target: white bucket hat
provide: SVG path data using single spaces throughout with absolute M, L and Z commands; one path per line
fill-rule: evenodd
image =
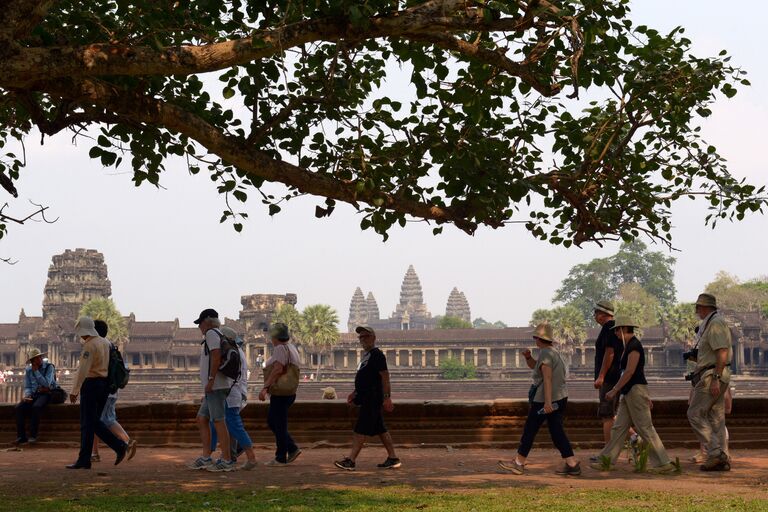
M 94 321 L 92 318 L 86 316 L 78 319 L 77 323 L 75 325 L 75 333 L 78 338 L 85 336 L 99 336 L 98 332 L 96 331 Z

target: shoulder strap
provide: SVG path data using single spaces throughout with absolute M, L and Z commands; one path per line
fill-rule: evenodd
M 706 331 L 710 323 L 714 317 L 718 315 L 717 311 L 709 317 L 701 330 L 701 334 L 699 335 L 695 345 L 694 344 L 694 348 L 698 348 L 698 346 Z

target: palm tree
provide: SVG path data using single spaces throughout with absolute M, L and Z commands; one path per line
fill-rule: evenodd
M 299 337 L 302 344 L 317 355 L 317 363 L 316 378 L 320 381 L 320 373 L 322 357 L 327 350 L 338 343 L 340 337 L 338 327 L 339 320 L 336 312 L 331 306 L 320 304 L 307 306 L 302 313 L 302 323 L 301 332 Z
M 117 309 L 113 301 L 108 298 L 94 298 L 83 305 L 79 313 L 80 316 L 88 316 L 96 320 L 101 320 L 107 323 L 109 330 L 108 336 L 121 350 L 123 345 L 128 339 L 128 330 L 126 320 Z
M 274 315 L 272 317 L 272 323 L 283 323 L 288 327 L 291 339 L 295 344 L 301 343 L 301 335 L 304 331 L 303 318 L 300 312 L 298 312 L 294 306 L 290 304 L 281 304 L 278 308 Z

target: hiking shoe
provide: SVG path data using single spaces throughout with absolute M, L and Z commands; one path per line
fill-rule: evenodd
M 299 448 L 296 448 L 296 450 L 287 454 L 287 458 L 286 463 L 291 463 L 297 459 L 302 452 Z
M 343 460 L 334 461 L 334 465 L 338 468 L 349 471 L 355 470 L 356 465 L 354 461 L 347 457 L 346 456 Z
M 199 456 L 192 464 L 188 465 L 188 468 L 196 470 L 206 469 L 206 468 L 214 463 L 211 457 L 205 457 Z
M 91 462 L 100 462 L 100 455 L 98 454 L 93 454 L 91 457 Z
M 664 475 L 677 473 L 678 471 L 677 467 L 670 462 L 663 465 L 647 469 L 647 473 L 654 474 Z
M 37 441 L 37 437 L 30 437 L 28 440 L 29 443 L 31 444 L 35 444 Z
M 609 471 L 613 468 L 612 464 L 611 467 L 607 469 L 602 466 L 604 465 L 600 462 L 596 462 L 598 463 L 590 463 L 589 466 L 592 469 L 599 471 Z
M 224 461 L 220 459 L 214 463 L 208 466 L 206 470 L 210 472 L 229 472 L 237 470 L 236 461 Z
M 393 469 L 401 467 L 401 462 L 399 458 L 395 458 L 389 457 L 382 463 L 377 465 L 378 468 L 384 468 Z
M 130 461 L 135 455 L 137 447 L 137 441 L 136 441 L 132 439 L 128 442 L 126 461 Z
M 555 474 L 566 476 L 577 476 L 581 475 L 581 469 L 580 464 L 578 461 L 575 466 L 571 466 L 566 463 L 564 463 L 562 468 L 555 470 Z
M 27 438 L 17 438 L 14 442 L 13 444 L 17 446 L 26 444 L 29 442 Z
M 700 468 L 703 471 L 730 471 L 730 465 L 728 457 L 725 453 L 721 452 L 718 456 L 710 457 L 707 460 Z
M 239 468 L 242 470 L 249 471 L 254 469 L 258 467 L 258 463 L 254 461 L 247 461 Z
M 519 463 L 514 459 L 510 461 L 498 461 L 498 466 L 502 469 L 506 471 L 510 472 L 514 474 L 520 475 L 524 474 L 524 465 Z
M 282 467 L 286 466 L 286 462 L 281 462 L 275 459 L 273 459 L 264 463 L 264 466 L 275 467 Z

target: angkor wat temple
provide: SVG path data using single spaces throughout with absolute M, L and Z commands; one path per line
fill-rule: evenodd
M 521 351 L 532 346 L 530 328 L 482 329 L 434 329 L 435 321 L 424 302 L 420 282 L 412 266 L 404 278 L 399 302 L 390 318 L 379 319 L 378 307 L 372 293 L 366 299 L 359 287 L 355 292 L 350 309 L 349 329 L 364 323 L 376 327 L 378 336 L 377 345 L 385 352 L 392 372 L 408 377 L 438 379 L 440 362 L 450 357 L 475 364 L 479 378 L 503 379 L 525 378 L 530 374 Z M 76 249 L 53 257 L 44 292 L 42 317 L 29 317 L 21 310 L 18 323 L 0 324 L 0 366 L 11 368 L 23 366 L 30 346 L 39 347 L 59 369 L 74 368 L 79 357 L 81 343 L 75 339 L 73 328 L 78 313 L 83 304 L 94 297 L 110 297 L 111 288 L 103 255 L 93 250 Z M 191 375 L 198 369 L 201 334 L 195 326 L 181 326 L 178 319 L 155 322 L 139 321 L 131 314 L 126 317 L 129 335 L 122 348 L 126 360 L 132 368 Z M 743 375 L 768 375 L 768 324 L 758 312 L 739 313 L 725 311 L 731 323 L 734 342 L 734 372 Z M 258 355 L 270 351 L 265 335 L 274 312 L 282 303 L 297 304 L 297 295 L 289 294 L 255 294 L 241 297 L 242 308 L 237 319 L 224 318 L 224 323 L 240 333 L 246 342 L 249 363 L 254 366 Z M 646 370 L 649 375 L 679 375 L 685 371 L 681 353 L 688 347 L 669 340 L 664 325 L 643 329 L 643 344 L 646 349 Z M 361 350 L 354 333 L 345 333 L 337 346 L 323 354 L 301 353 L 305 363 L 314 365 L 321 356 L 324 372 L 341 378 L 351 377 L 361 357 Z M 590 329 L 585 344 L 565 347 L 564 351 L 571 360 L 571 375 L 587 377 L 592 370 L 596 329 Z M 446 314 L 470 320 L 469 306 L 464 295 L 454 289 L 448 300 Z

